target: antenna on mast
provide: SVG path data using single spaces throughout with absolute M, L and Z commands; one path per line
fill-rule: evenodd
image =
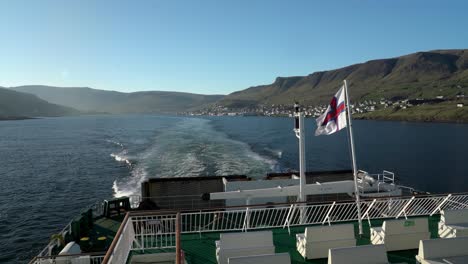
M 300 106 L 298 102 L 296 101 L 294 104 L 294 114 L 295 120 L 294 131 L 296 132 L 296 136 L 298 135 L 299 129 L 300 128 L 299 125 L 299 118 Z

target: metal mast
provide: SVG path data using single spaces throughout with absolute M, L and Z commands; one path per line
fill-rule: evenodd
M 305 153 L 305 127 L 304 116 L 302 112 L 298 103 L 295 103 L 294 106 L 295 114 L 294 112 L 295 120 L 295 124 L 294 131 L 296 136 L 299 140 L 299 152 L 300 182 L 300 186 L 298 200 L 300 202 L 305 202 L 306 200 L 305 198 L 304 187 L 306 183 L 305 168 L 306 168 Z M 303 210 L 301 210 L 301 223 L 303 219 Z
M 348 133 L 350 141 L 353 170 L 354 182 L 355 192 L 354 190 L 355 196 L 358 216 L 359 228 L 359 234 L 361 235 L 363 234 L 362 221 L 361 214 L 360 201 L 360 197 L 357 179 L 357 169 L 355 153 L 354 142 L 352 128 L 351 114 L 349 100 L 347 84 L 346 80 L 344 80 L 346 102 L 348 122 Z

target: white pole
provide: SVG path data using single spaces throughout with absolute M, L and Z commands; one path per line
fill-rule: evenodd
M 354 142 L 352 130 L 352 123 L 348 92 L 347 83 L 345 79 L 344 81 L 345 91 L 346 105 L 347 109 L 348 125 L 348 133 L 350 141 L 351 148 L 351 152 L 353 167 L 354 184 L 355 190 L 355 196 L 357 208 L 358 216 L 359 230 L 359 234 L 362 235 L 363 234 L 362 221 L 360 203 L 360 199 L 359 190 L 357 182 L 357 170 L 355 152 L 354 146 Z
M 302 112 L 300 112 L 299 115 L 299 141 L 300 171 L 300 187 L 299 198 L 301 202 L 305 202 L 306 201 L 304 193 L 304 186 L 306 183 L 305 169 L 306 165 L 305 156 L 305 128 L 304 116 Z
M 305 157 L 305 125 L 304 116 L 301 110 L 300 111 L 300 107 L 297 103 L 294 105 L 295 111 L 295 129 L 294 129 L 296 136 L 299 140 L 299 159 L 300 183 L 298 201 L 300 202 L 304 202 L 306 201 L 304 189 L 306 182 L 305 170 L 306 166 Z M 304 213 L 303 206 L 301 206 L 300 213 L 300 223 L 303 224 L 305 217 Z

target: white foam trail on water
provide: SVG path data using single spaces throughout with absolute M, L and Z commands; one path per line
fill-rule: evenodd
M 119 197 L 132 195 L 134 194 L 138 194 L 140 184 L 146 179 L 146 172 L 141 168 L 134 168 L 135 164 L 133 163 L 128 155 L 128 150 L 124 148 L 123 144 L 115 140 L 108 139 L 106 141 L 120 147 L 123 150 L 118 153 L 111 153 L 110 156 L 117 162 L 126 164 L 130 170 L 130 178 L 123 179 L 126 183 L 123 183 L 118 180 L 114 180 L 112 188 L 114 193 L 113 196 L 117 198 Z
M 118 187 L 117 180 L 114 180 L 112 188 L 114 192 L 114 197 L 117 198 L 125 196 L 128 196 L 133 194 L 133 191 L 126 190 L 122 190 Z
M 137 160 L 137 163 L 132 163 L 132 162 L 127 154 L 129 150 L 124 150 L 119 154 L 117 155 L 113 153 L 111 155 L 115 160 L 120 162 L 124 162 L 129 165 L 130 173 L 129 177 L 119 180 L 114 180 L 112 188 L 114 192 L 114 197 L 117 198 L 124 196 L 135 195 L 140 195 L 141 183 L 146 180 L 148 175 L 146 167 L 143 161 L 147 160 L 149 153 L 146 151 L 140 154 L 131 156 L 133 160 Z
M 111 153 L 110 156 L 114 158 L 115 160 L 119 162 L 126 163 L 128 166 L 132 166 L 132 162 L 126 157 L 124 155 L 120 154 Z
M 196 156 L 194 153 L 187 153 L 178 164 L 177 168 L 174 173 L 174 177 L 199 176 L 198 175 L 202 172 L 206 169 L 206 168 Z M 189 176 L 188 174 L 187 172 L 189 172 Z
M 117 141 L 109 139 L 107 139 L 106 142 L 111 143 L 115 145 L 119 146 L 123 148 L 125 146 L 123 144 Z
M 139 168 L 134 168 L 131 172 L 131 177 L 127 179 L 123 179 L 127 181 L 123 183 L 119 183 L 116 179 L 113 183 L 114 198 L 118 198 L 124 196 L 128 196 L 133 195 L 140 194 L 141 183 L 147 179 L 147 173 L 144 167 L 137 167 Z
M 216 143 L 223 147 L 220 149 L 214 149 L 216 157 L 212 160 L 216 165 L 215 175 L 244 174 L 251 177 L 260 178 L 270 171 L 276 171 L 279 163 L 275 160 L 266 156 L 261 155 L 253 150 L 250 145 L 244 142 L 228 138 L 224 133 L 215 130 L 212 137 L 218 140 Z
M 207 176 L 237 174 L 243 174 L 254 177 L 262 177 L 268 172 L 276 169 L 279 163 L 272 158 L 267 157 L 253 151 L 247 143 L 228 138 L 226 134 L 213 128 L 209 119 L 182 118 L 172 126 L 159 131 L 154 138 L 148 138 L 148 142 L 152 142 L 140 153 L 132 153 L 132 160 L 136 160 L 136 163 L 129 166 L 130 176 L 120 179 L 116 179 L 113 184 L 114 197 L 118 197 L 139 194 L 142 182 L 151 177 L 184 177 Z M 111 155 L 117 162 L 130 162 L 126 150 L 120 153 Z
M 282 157 L 282 150 L 273 149 L 269 148 L 263 148 L 267 151 L 271 153 L 277 157 L 281 159 Z
M 249 157 L 253 159 L 258 161 L 263 162 L 269 165 L 271 170 L 273 170 L 277 167 L 278 163 L 277 161 L 261 155 L 249 149 L 249 151 L 245 154 Z

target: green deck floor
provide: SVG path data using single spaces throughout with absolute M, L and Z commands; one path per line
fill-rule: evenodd
M 188 264 L 213 264 L 217 263 L 215 255 L 215 241 L 219 239 L 219 233 L 204 233 L 200 234 L 188 234 L 182 235 L 182 239 L 181 244 L 184 251 Z M 291 234 L 288 233 L 288 229 L 277 228 L 272 230 L 274 243 L 276 249 L 276 253 L 289 252 L 291 257 L 292 263 L 316 263 L 318 264 L 327 263 L 327 259 L 311 260 L 306 260 L 296 251 L 296 245 L 295 234 L 304 232 L 305 227 L 294 227 L 290 229 Z M 388 252 L 388 258 L 391 263 L 406 263 L 410 264 L 415 263 L 415 256 L 418 250 L 412 250 Z M 363 221 L 363 225 L 364 233 L 362 237 L 359 237 L 358 230 L 358 226 L 357 222 L 352 222 L 355 226 L 355 234 L 358 245 L 365 245 L 370 244 L 370 229 L 367 221 Z M 440 218 L 438 215 L 429 217 L 429 226 L 432 238 L 437 238 L 437 224 Z M 371 225 L 376 227 L 381 226 L 384 220 L 372 220 Z
M 106 251 L 108 247 L 112 242 L 122 222 L 123 217 L 116 217 L 110 218 L 100 217 L 94 220 L 93 226 L 88 235 L 89 239 L 89 243 L 84 243 L 80 241 L 80 245 L 83 251 L 88 252 L 101 252 Z M 106 237 L 106 240 L 98 240 L 99 237 Z

